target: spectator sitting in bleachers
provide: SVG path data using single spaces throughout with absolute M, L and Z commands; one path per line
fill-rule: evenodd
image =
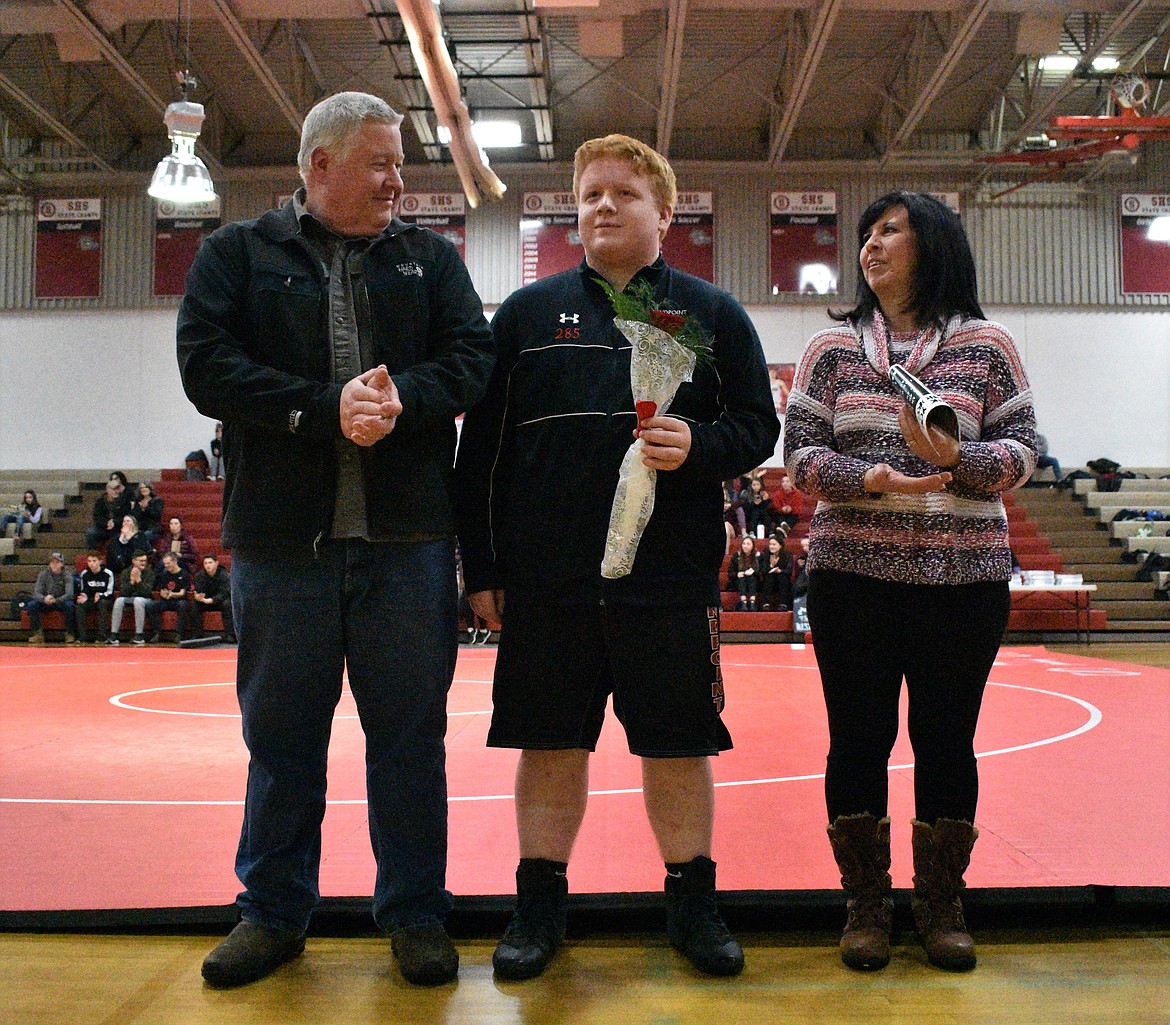
M 764 489 L 762 479 L 756 478 L 751 480 L 748 490 L 744 498 L 744 509 L 747 531 L 751 535 L 761 538 L 771 535 L 774 531 L 776 511 L 768 492 Z
M 144 481 L 137 486 L 135 499 L 131 511 L 137 520 L 140 529 L 145 536 L 149 544 L 153 548 L 162 529 L 161 523 L 164 509 L 163 500 L 156 496 L 154 489 L 150 484 Z
M 182 627 L 182 638 L 203 637 L 205 613 L 219 611 L 223 620 L 223 639 L 229 643 L 236 643 L 231 604 L 230 575 L 221 567 L 215 555 L 208 552 L 203 558 L 201 571 L 195 575 L 191 588 L 191 595 L 186 608 L 186 619 Z
M 145 629 L 149 617 L 153 641 L 159 638 L 158 602 L 153 598 L 155 573 L 148 563 L 148 555 L 144 550 L 135 554 L 129 567 L 122 571 L 120 581 L 120 595 L 114 600 L 108 643 L 113 645 L 120 644 L 120 632 L 124 608 L 128 602 L 134 606 L 135 632 L 133 642 L 137 645 L 146 644 Z
M 128 512 L 122 516 L 120 532 L 108 542 L 106 549 L 106 565 L 116 576 L 129 567 L 134 556 L 139 553 L 149 554 L 151 549 L 146 537 L 139 529 L 137 520 L 132 513 Z
M 766 476 L 766 471 L 764 467 L 760 466 L 744 474 L 739 477 L 739 484 L 740 490 L 744 492 L 749 491 L 753 480 L 758 480 L 762 485 Z
M 1038 431 L 1035 436 L 1037 452 L 1036 471 L 1046 467 L 1051 469 L 1054 475 L 1054 483 L 1059 484 L 1062 480 L 1062 470 L 1058 460 L 1049 454 L 1047 438 Z M 1032 480 L 1028 483 L 1039 483 L 1043 485 L 1048 482 L 1035 482 L 1035 471 L 1033 471 Z
M 91 550 L 86 556 L 87 568 L 77 577 L 76 590 L 76 635 L 79 643 L 87 643 L 88 615 L 92 609 L 96 616 L 98 643 L 106 642 L 109 635 L 110 610 L 113 600 L 115 580 L 113 572 L 102 565 L 100 554 Z
M 760 581 L 759 562 L 756 552 L 755 540 L 748 534 L 741 539 L 738 549 L 732 554 L 728 567 L 728 590 L 736 590 L 739 596 L 736 611 L 746 610 L 753 611 L 757 608 Z
M 803 511 L 803 496 L 793 485 L 786 473 L 781 479 L 781 492 L 771 500 L 776 511 L 774 517 L 777 524 L 782 524 L 786 535 L 798 523 Z
M 104 494 L 97 499 L 94 506 L 92 526 L 86 530 L 86 544 L 89 549 L 94 549 L 117 534 L 124 517 L 130 512 L 131 498 L 125 493 L 116 477 L 107 482 Z
M 793 600 L 807 595 L 809 583 L 807 569 L 807 563 L 809 548 L 809 540 L 806 536 L 800 539 L 800 551 L 794 560 L 792 573 L 793 577 Z
M 759 600 L 763 609 L 771 611 L 787 611 L 791 609 L 793 596 L 792 581 L 793 560 L 784 546 L 782 536 L 772 535 L 768 540 L 768 550 L 759 558 L 760 588 Z
M 156 577 L 155 585 L 158 592 L 158 617 L 156 621 L 161 629 L 161 613 L 172 610 L 176 616 L 176 630 L 181 640 L 191 577 L 190 572 L 173 551 L 167 551 L 162 558 L 162 567 Z
M 169 520 L 168 529 L 161 534 L 156 543 L 156 553 L 160 557 L 167 552 L 173 552 L 187 568 L 189 573 L 193 573 L 198 563 L 199 556 L 193 536 L 184 528 L 181 517 L 177 515 L 172 515 Z
M 742 500 L 735 481 L 726 481 L 723 486 L 724 518 L 726 537 L 725 553 L 732 550 L 735 538 L 742 536 L 747 532 L 745 515 Z
M 74 574 L 72 568 L 66 568 L 60 552 L 52 552 L 46 569 L 40 572 L 35 583 L 32 598 L 26 606 L 32 632 L 27 640 L 31 644 L 43 644 L 45 640 L 41 620 L 44 612 L 58 610 L 65 615 L 65 642 L 70 645 L 76 642 L 75 604 L 74 593 Z
M 43 510 L 39 503 L 35 490 L 26 490 L 23 495 L 21 503 L 15 506 L 0 519 L 0 538 L 5 535 L 10 524 L 15 524 L 14 536 L 20 540 L 26 523 L 33 528 L 39 525 L 42 519 Z
M 209 480 L 226 480 L 225 476 L 222 450 L 223 422 L 217 422 L 215 428 L 215 434 L 209 445 L 211 456 L 209 467 Z

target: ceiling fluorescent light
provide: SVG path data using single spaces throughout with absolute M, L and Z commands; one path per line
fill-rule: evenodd
M 441 124 L 436 126 L 436 137 L 440 145 L 447 146 L 450 144 L 452 136 L 451 131 L 447 126 Z
M 522 133 L 519 123 L 513 121 L 499 120 L 497 121 L 480 121 L 472 123 L 472 136 L 481 148 L 515 148 L 523 145 Z
M 1112 57 L 1098 56 L 1092 60 L 1092 66 L 1095 71 L 1102 72 L 1112 72 L 1118 70 L 1120 65 L 1118 59 Z
M 1155 217 L 1149 224 L 1147 232 L 1148 240 L 1155 241 L 1170 242 L 1170 215 Z
M 1075 70 L 1079 62 L 1077 58 L 1069 55 L 1053 55 L 1040 58 L 1038 67 L 1043 71 L 1067 73 Z
M 172 153 L 159 162 L 147 193 L 155 199 L 186 203 L 208 202 L 217 198 L 208 168 L 193 150 L 204 119 L 204 105 L 184 100 L 168 105 L 164 118 L 172 144 Z

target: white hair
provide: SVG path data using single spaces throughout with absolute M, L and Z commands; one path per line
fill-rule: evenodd
M 312 153 L 319 148 L 328 148 L 335 156 L 345 158 L 354 136 L 364 122 L 369 120 L 397 127 L 403 120 L 403 116 L 378 97 L 363 92 L 342 92 L 330 96 L 316 104 L 306 116 L 302 128 L 298 162 L 299 173 L 304 180 L 311 166 Z

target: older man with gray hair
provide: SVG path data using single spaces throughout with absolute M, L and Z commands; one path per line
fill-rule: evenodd
M 445 885 L 447 822 L 445 762 L 446 696 L 454 674 L 457 646 L 451 481 L 457 416 L 481 397 L 495 354 L 480 300 L 454 247 L 437 234 L 392 217 L 403 188 L 401 117 L 376 96 L 343 92 L 318 103 L 305 118 L 298 165 L 305 185 L 283 209 L 221 228 L 202 245 L 188 277 L 178 320 L 178 359 L 186 393 L 201 413 L 224 424 L 223 542 L 232 549 L 232 589 L 238 647 L 237 689 L 250 759 L 243 827 L 236 860 L 241 922 L 203 962 L 203 977 L 215 987 L 256 981 L 301 952 L 318 892 L 322 821 L 326 811 L 326 760 L 334 712 L 346 673 L 365 736 L 369 830 L 377 867 L 372 909 L 408 982 L 431 985 L 455 979 L 459 958 L 442 925 L 452 903 Z

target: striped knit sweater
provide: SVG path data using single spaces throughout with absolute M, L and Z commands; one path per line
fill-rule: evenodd
M 888 379 L 891 346 L 879 312 L 872 323 L 858 328 L 848 324 L 818 333 L 810 340 L 798 366 L 787 407 L 783 445 L 788 472 L 797 488 L 819 499 L 810 528 L 809 569 L 832 569 L 913 584 L 954 584 L 1009 579 L 1012 566 L 1005 511 L 999 494 L 1026 482 L 1035 466 L 1035 420 L 1031 391 L 1011 334 L 998 324 L 954 317 L 942 332 L 934 327 L 914 336 L 910 351 L 895 343 L 895 358 L 956 409 L 961 428 L 961 458 L 946 492 L 918 495 L 866 494 L 862 480 L 869 467 L 883 462 L 910 476 L 925 476 L 938 470 L 910 452 L 896 422 L 904 401 Z

